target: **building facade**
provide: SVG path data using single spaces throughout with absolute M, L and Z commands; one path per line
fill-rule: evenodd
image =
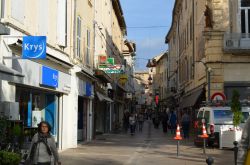
M 247 72 L 250 60 L 248 48 L 249 43 L 247 38 L 249 31 L 248 27 L 249 17 L 247 17 L 247 12 L 250 5 L 248 1 L 241 0 L 233 1 L 210 1 L 206 0 L 200 1 L 194 0 L 190 3 L 183 1 L 176 0 L 173 12 L 173 19 L 171 28 L 166 37 L 166 41 L 169 45 L 169 80 L 170 87 L 177 88 L 176 93 L 171 94 L 178 100 L 179 105 L 179 109 L 194 109 L 198 107 L 202 101 L 209 100 L 231 100 L 232 92 L 236 88 L 240 93 L 241 100 L 248 98 L 249 77 Z
M 125 108 L 124 104 L 126 89 L 126 83 L 119 82 L 120 74 L 108 74 L 99 68 L 100 61 L 99 57 L 102 55 L 114 59 L 114 64 L 124 65 L 123 49 L 126 32 L 126 26 L 119 0 L 97 2 L 93 0 L 77 0 L 71 1 L 67 0 L 55 1 L 44 0 L 32 1 L 13 0 L 9 1 L 1 0 L 1 17 L 0 28 L 1 32 L 0 41 L 0 103 L 4 108 L 0 108 L 0 114 L 4 113 L 9 110 L 14 114 L 15 118 L 10 120 L 19 120 L 26 132 L 34 132 L 39 122 L 43 120 L 48 121 L 52 127 L 52 133 L 56 140 L 59 149 L 75 148 L 79 142 L 90 141 L 95 138 L 96 132 L 111 132 L 116 118 L 121 122 L 123 112 Z M 36 50 L 36 46 L 27 45 L 24 36 L 46 36 L 46 42 L 44 43 L 46 50 L 46 59 L 23 59 L 23 47 Z M 129 50 L 129 54 L 133 54 L 134 50 Z

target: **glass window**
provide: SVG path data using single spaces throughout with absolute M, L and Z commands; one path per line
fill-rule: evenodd
M 207 123 L 210 121 L 210 111 L 205 111 L 204 116 L 206 124 Z
M 205 111 L 199 111 L 198 114 L 198 119 L 202 119 L 203 117 L 203 112 Z
M 233 115 L 231 110 L 214 110 L 214 124 L 231 124 L 233 123 L 232 119 L 233 121 Z
M 17 87 L 16 92 L 16 101 L 19 102 L 19 110 L 20 118 L 23 122 L 24 129 L 25 133 L 26 134 L 30 136 L 31 134 L 30 130 L 31 132 L 35 131 L 35 133 L 38 126 L 38 124 L 42 121 L 47 121 L 51 126 L 52 127 L 51 132 L 55 137 L 57 136 L 58 122 L 58 98 L 59 97 L 54 94 L 36 90 L 28 89 L 20 87 Z
M 248 0 L 241 0 L 241 32 L 244 33 L 249 33 L 250 31 L 250 1 Z
M 243 115 L 242 120 L 242 121 L 240 122 L 245 123 L 249 116 L 249 112 L 242 112 L 242 117 Z

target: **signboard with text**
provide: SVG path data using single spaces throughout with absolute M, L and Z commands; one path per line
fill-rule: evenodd
M 22 58 L 25 59 L 46 59 L 46 36 L 25 36 L 23 37 L 22 52 Z
M 58 87 L 59 74 L 57 70 L 49 68 L 50 67 L 42 66 L 42 73 L 41 80 L 42 78 L 41 84 L 47 86 L 55 88 Z

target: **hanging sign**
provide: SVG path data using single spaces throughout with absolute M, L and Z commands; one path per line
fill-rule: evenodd
M 46 36 L 25 36 L 23 37 L 22 52 L 22 58 L 25 59 L 46 59 Z

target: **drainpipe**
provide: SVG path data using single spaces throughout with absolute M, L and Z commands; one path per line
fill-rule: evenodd
M 76 31 L 76 0 L 74 0 L 74 13 L 73 18 L 74 22 L 73 27 L 73 59 L 75 57 L 76 51 L 76 45 L 75 47 L 76 43 L 75 45 L 76 41 L 75 42 Z
M 191 76 L 193 80 L 194 79 L 195 71 L 195 31 L 194 33 L 195 27 L 195 21 L 194 23 L 195 19 L 194 20 L 195 15 L 194 10 L 195 12 L 194 7 L 194 3 L 195 5 L 194 0 L 191 2 L 193 3 L 192 6 L 192 11 L 193 15 L 192 13 L 193 17 L 192 15 L 193 19 L 192 17 L 193 25 L 193 30 L 192 28 L 193 36 L 193 59 L 192 63 L 193 61 L 192 66 L 192 71 L 193 69 L 192 74 Z

